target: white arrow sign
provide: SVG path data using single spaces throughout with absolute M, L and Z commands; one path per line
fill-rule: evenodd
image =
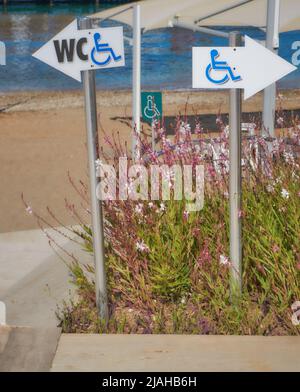
M 221 89 L 230 88 L 244 89 L 244 99 L 247 99 L 264 88 L 293 71 L 297 68 L 261 45 L 249 37 L 245 36 L 245 47 L 193 47 L 193 88 Z
M 78 30 L 76 20 L 75 20 L 32 55 L 38 59 L 53 67 L 71 77 L 81 82 L 81 71 L 125 66 L 125 62 L 123 36 L 123 27 L 104 28 L 98 29 Z

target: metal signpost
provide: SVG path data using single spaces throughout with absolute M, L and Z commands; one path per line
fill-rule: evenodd
M 74 21 L 37 51 L 33 56 L 42 61 L 79 81 L 83 80 L 83 86 L 85 98 L 85 105 L 89 170 L 91 199 L 91 209 L 93 236 L 93 245 L 94 255 L 96 300 L 100 317 L 107 320 L 108 316 L 105 268 L 104 241 L 104 234 L 101 201 L 97 199 L 96 190 L 100 180 L 99 175 L 96 171 L 96 161 L 99 157 L 97 121 L 95 74 L 95 69 L 111 68 L 125 65 L 123 34 L 123 27 L 92 29 L 92 20 L 88 18 L 81 18 Z
M 230 215 L 230 250 L 231 272 L 231 294 L 233 298 L 240 294 L 242 287 L 242 242 L 241 235 L 242 231 L 241 218 L 241 96 L 241 89 L 244 89 L 244 99 L 248 98 L 297 68 L 245 35 L 245 46 L 241 47 L 242 39 L 239 33 L 233 32 L 228 34 L 230 47 L 193 47 L 193 88 L 220 89 L 230 89 L 229 149 L 230 169 L 229 193 Z
M 6 325 L 6 307 L 4 302 L 0 301 L 0 326 L 2 325 Z M 5 45 L 1 40 L 0 42 L 0 65 L 6 66 L 6 49 Z
M 95 77 L 95 70 L 82 71 L 83 83 L 83 87 L 85 99 L 85 108 L 86 124 L 87 138 L 88 158 L 90 185 L 92 219 L 93 237 L 93 244 L 95 268 L 95 278 L 96 300 L 101 319 L 107 319 L 108 315 L 106 281 L 104 243 L 104 237 L 103 218 L 101 202 L 97 199 L 96 194 L 97 185 L 100 180 L 96 172 L 96 160 L 99 159 L 98 137 L 97 116 Z M 88 18 L 78 19 L 78 28 L 81 30 L 92 28 L 92 21 Z
M 242 271 L 242 235 L 241 220 L 239 214 L 241 210 L 241 198 L 242 200 L 241 189 L 242 176 L 241 169 L 241 103 L 242 89 L 230 89 L 229 139 L 230 162 L 229 163 L 229 192 L 230 228 L 230 259 L 232 267 L 231 270 L 231 296 L 233 300 L 240 295 L 242 288 L 242 281 L 241 277 Z M 241 46 L 242 43 L 241 34 L 234 32 L 229 33 L 229 45 L 232 47 L 236 47 Z

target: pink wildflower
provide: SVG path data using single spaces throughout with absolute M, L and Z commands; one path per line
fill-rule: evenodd
M 272 250 L 274 253 L 278 253 L 280 251 L 280 247 L 276 244 L 274 244 L 272 248 Z
M 224 255 L 220 255 L 219 261 L 221 265 L 229 265 L 230 263 L 228 257 L 227 257 Z
M 26 207 L 26 212 L 29 214 L 33 214 L 33 211 L 31 207 L 29 206 Z

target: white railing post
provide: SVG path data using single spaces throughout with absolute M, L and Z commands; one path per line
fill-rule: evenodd
M 132 93 L 133 115 L 132 114 L 133 122 L 132 152 L 132 159 L 138 159 L 140 155 L 139 137 L 141 130 L 140 114 L 141 110 L 141 28 L 140 7 L 139 3 L 133 6 L 133 58 Z

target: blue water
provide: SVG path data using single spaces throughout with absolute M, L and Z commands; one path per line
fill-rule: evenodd
M 77 16 L 87 15 L 96 12 L 96 5 L 69 5 L 64 4 L 55 6 L 21 5 L 8 6 L 6 10 L 0 7 L 0 40 L 5 42 L 7 46 L 7 67 L 0 67 L 0 91 L 39 90 L 64 90 L 77 89 L 81 87 L 79 83 L 33 58 L 31 54 L 61 30 Z M 227 40 L 210 36 L 200 33 L 177 28 L 147 31 L 142 37 L 142 85 L 144 89 L 162 90 L 169 89 L 190 89 L 192 85 L 192 46 L 228 46 Z M 125 42 L 126 66 L 122 68 L 102 70 L 96 73 L 97 87 L 103 89 L 131 89 L 132 48 Z M 300 30 L 280 34 L 280 55 L 290 62 L 293 53 L 292 46 L 293 41 L 300 41 Z M 300 88 L 300 68 L 279 82 L 279 88 Z M 264 39 L 264 33 L 258 29 L 252 28 L 243 28 L 242 32 L 254 38 Z M 125 28 L 125 32 L 130 35 L 130 28 Z M 97 8 L 101 10 L 105 6 L 101 6 Z M 110 21 L 105 25 L 112 25 Z

